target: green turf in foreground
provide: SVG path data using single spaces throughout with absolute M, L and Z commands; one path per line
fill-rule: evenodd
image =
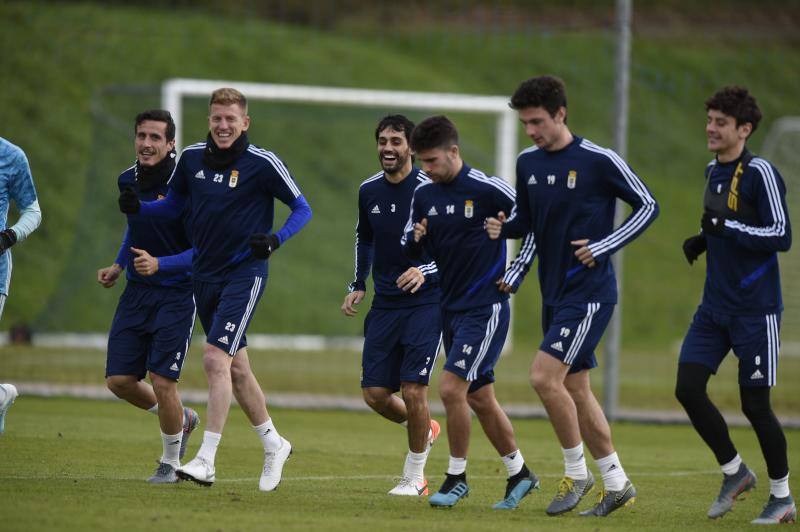
M 709 522 L 704 514 L 721 481 L 712 457 L 689 427 L 618 424 L 613 430 L 624 465 L 640 491 L 636 504 L 603 520 L 586 520 L 574 514 L 552 519 L 543 514 L 561 474 L 561 457 L 550 428 L 545 421 L 514 421 L 517 437 L 528 463 L 542 477 L 542 491 L 527 498 L 516 512 L 497 512 L 489 508 L 503 492 L 505 471 L 476 424 L 468 469 L 472 495 L 452 510 L 432 510 L 424 499 L 389 498 L 386 494 L 402 466 L 405 444 L 402 430 L 372 414 L 333 412 L 273 411 L 278 429 L 293 442 L 295 451 L 278 492 L 263 495 L 256 488 L 261 465 L 261 447 L 238 409 L 233 408 L 217 460 L 217 482 L 210 490 L 190 484 L 152 487 L 145 483 L 161 450 L 155 418 L 123 403 L 22 397 L 8 414 L 7 432 L 0 440 L 0 530 L 244 530 L 263 529 L 478 530 L 559 529 L 594 530 L 685 529 L 737 529 L 746 525 L 759 511 L 768 494 L 768 482 L 755 437 L 745 429 L 732 431 L 739 450 L 760 477 L 755 494 L 737 504 L 733 513 L 718 522 Z M 427 470 L 432 486 L 438 487 L 448 459 L 444 436 L 433 449 Z M 800 431 L 787 432 L 789 450 L 800 448 Z M 800 455 L 790 456 L 790 469 L 800 470 Z M 190 455 L 199 447 L 198 434 L 190 443 Z M 793 480 L 795 495 L 800 491 Z

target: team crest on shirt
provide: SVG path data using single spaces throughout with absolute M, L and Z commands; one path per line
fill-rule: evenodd
M 567 188 L 572 189 L 574 189 L 576 186 L 577 173 L 575 170 L 571 170 L 568 172 L 567 183 Z
M 229 180 L 229 186 L 230 188 L 234 188 L 237 186 L 239 173 L 238 172 L 238 171 L 234 169 L 231 173 Z
M 465 203 L 465 207 L 464 214 L 466 218 L 472 218 L 474 214 L 474 204 L 473 200 L 466 200 Z

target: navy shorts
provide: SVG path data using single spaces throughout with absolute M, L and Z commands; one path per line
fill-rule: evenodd
M 109 335 L 106 368 L 106 377 L 117 375 L 134 375 L 142 380 L 148 371 L 177 381 L 187 354 L 194 324 L 196 312 L 191 290 L 165 287 L 155 287 L 129 282 L 120 297 Z
M 544 305 L 542 313 L 542 325 L 544 336 L 539 349 L 553 356 L 565 364 L 570 366 L 569 374 L 597 367 L 597 359 L 594 351 L 599 343 L 613 313 L 614 305 L 610 303 L 596 303 L 575 303 L 556 306 Z
M 443 311 L 443 340 L 447 357 L 444 368 L 471 383 L 467 393 L 473 393 L 483 386 L 494 382 L 494 368 L 501 353 L 509 327 L 510 311 L 508 300 L 460 312 Z
M 206 335 L 206 341 L 233 356 L 240 349 L 246 347 L 246 330 L 251 321 L 257 304 L 265 288 L 266 278 L 261 276 L 251 276 L 217 283 L 198 281 L 193 282 L 198 314 Z
M 399 391 L 401 382 L 428 384 L 439 352 L 441 341 L 441 315 L 438 303 L 407 308 L 393 309 L 371 309 L 364 320 L 365 338 L 362 356 L 362 370 L 361 387 L 381 387 Z
M 726 355 L 732 349 L 739 360 L 739 384 L 743 387 L 775 386 L 780 342 L 779 337 L 781 313 L 756 316 L 735 316 L 713 312 L 700 306 L 695 314 L 681 348 L 679 363 L 695 363 L 708 367 L 715 374 Z

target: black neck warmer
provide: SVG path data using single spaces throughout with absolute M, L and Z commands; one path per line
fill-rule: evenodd
M 176 152 L 173 148 L 159 163 L 153 166 L 141 166 L 138 160 L 136 162 L 135 175 L 141 191 L 149 191 L 161 185 L 165 185 L 171 176 L 176 165 Z
M 210 133 L 208 134 L 205 148 L 203 154 L 203 163 L 210 168 L 214 170 L 223 170 L 229 167 L 247 148 L 249 144 L 246 131 L 242 133 L 234 142 L 230 148 L 224 149 L 220 149 L 213 140 Z

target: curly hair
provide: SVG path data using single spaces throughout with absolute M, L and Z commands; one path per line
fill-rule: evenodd
M 458 133 L 454 124 L 445 115 L 437 115 L 425 119 L 414 128 L 411 138 L 411 148 L 416 152 L 432 149 L 443 148 L 448 148 L 459 143 Z
M 535 77 L 522 82 L 511 98 L 509 105 L 512 109 L 518 110 L 529 107 L 543 107 L 553 118 L 561 106 L 567 108 L 566 91 L 564 82 L 560 78 L 548 75 L 543 76 Z
M 762 114 L 755 99 L 748 91 L 745 87 L 737 86 L 725 86 L 704 102 L 706 111 L 712 110 L 716 110 L 734 118 L 738 127 L 749 122 L 752 126 L 751 134 L 755 131 L 762 117 Z

